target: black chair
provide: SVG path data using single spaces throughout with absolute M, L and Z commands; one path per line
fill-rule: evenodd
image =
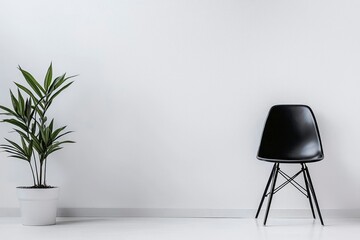
M 269 179 L 267 183 L 256 214 L 256 218 L 258 217 L 265 197 L 269 196 L 267 209 L 265 213 L 264 226 L 266 224 L 273 196 L 277 192 L 285 186 L 290 183 L 308 198 L 314 220 L 315 216 L 312 197 L 315 204 L 322 225 L 324 225 L 317 199 L 308 168 L 306 164 L 322 160 L 324 157 L 321 141 L 317 124 L 312 110 L 307 105 L 275 105 L 270 109 L 264 129 L 257 157 L 260 160 L 274 163 Z M 281 163 L 292 164 L 301 164 L 301 170 L 291 177 L 284 172 L 279 167 Z M 294 179 L 302 173 L 306 187 L 302 186 Z M 275 188 L 278 174 L 284 177 L 286 181 Z M 270 191 L 268 192 L 270 184 L 271 183 Z

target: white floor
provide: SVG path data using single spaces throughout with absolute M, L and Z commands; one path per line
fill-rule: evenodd
M 267 239 L 282 240 L 280 239 L 303 240 L 315 240 L 319 239 L 332 240 L 345 240 L 360 239 L 360 219 L 325 219 L 326 226 L 321 226 L 319 222 L 311 219 L 299 219 L 269 218 L 267 227 L 262 226 L 262 219 L 257 220 L 253 219 L 205 218 L 58 218 L 57 225 L 42 227 L 37 227 L 21 226 L 19 218 L 0 218 L 0 240 L 20 239 L 33 240 L 53 240 L 82 239 L 91 240 L 95 239 L 104 240 L 117 239 L 143 240 L 147 239 L 166 240 L 175 240 L 179 239 L 190 240 L 194 239 L 198 240 L 202 239 L 210 240 L 215 239 L 220 240 Z

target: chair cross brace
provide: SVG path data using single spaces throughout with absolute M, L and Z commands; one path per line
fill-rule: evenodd
M 277 193 L 280 190 L 288 184 L 290 183 L 291 184 L 299 191 L 303 194 L 308 198 L 309 197 L 306 192 L 305 194 L 304 191 L 308 191 L 306 189 L 297 182 L 295 180 L 296 177 L 304 171 L 303 167 L 301 170 L 291 177 L 284 172 L 279 168 L 278 171 L 280 174 L 282 176 L 287 180 L 280 185 L 274 189 L 273 194 Z M 269 191 L 266 195 L 266 198 L 270 193 Z

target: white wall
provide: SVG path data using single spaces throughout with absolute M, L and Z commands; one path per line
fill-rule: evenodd
M 326 156 L 324 161 L 310 166 L 321 207 L 325 209 L 360 209 L 360 162 L 358 158 L 360 127 L 360 58 L 359 1 L 241 0 L 214 1 L 209 0 L 93 1 L 80 0 L 42 1 L 0 1 L 0 102 L 9 103 L 8 89 L 13 87 L 12 81 L 23 81 L 17 68 L 18 64 L 42 79 L 51 60 L 57 73 L 80 74 L 73 86 L 58 99 L 53 113 L 59 124 L 66 124 L 76 132 L 71 137 L 78 142 L 52 157 L 49 163 L 49 183 L 61 186 L 60 208 L 161 208 L 256 209 L 272 164 L 257 161 L 255 157 L 264 121 L 270 106 L 279 103 L 305 103 L 312 107 L 318 119 Z M 27 165 L 2 153 L 0 157 L 0 208 L 12 208 L 18 206 L 15 194 L 15 186 L 31 184 L 31 177 Z M 290 187 L 275 198 L 273 208 L 308 208 L 307 200 Z M 1 139 L 9 135 L 10 127 L 2 124 L 0 128 Z

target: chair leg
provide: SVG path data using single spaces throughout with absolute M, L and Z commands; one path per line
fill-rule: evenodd
M 317 198 L 315 192 L 314 186 L 313 186 L 309 171 L 308 170 L 307 166 L 304 163 L 305 169 L 305 170 L 307 177 L 310 189 L 312 193 L 316 208 L 317 208 L 317 210 L 320 220 L 321 224 L 324 225 L 322 217 L 318 203 Z
M 274 172 L 276 164 L 276 163 L 274 164 L 272 169 L 267 183 L 263 194 L 258 208 L 255 218 L 258 218 L 259 213 L 260 213 L 263 202 L 265 198 L 270 184 L 273 177 Z
M 312 213 L 314 219 L 316 219 L 314 210 L 312 201 L 310 192 L 308 182 L 305 171 L 305 167 L 304 164 L 301 164 L 302 166 L 303 175 L 306 188 L 307 194 L 309 201 Z
M 265 215 L 264 221 L 264 225 L 266 225 L 267 220 L 271 204 L 274 192 L 274 191 L 276 184 L 277 177 L 279 169 L 279 163 L 276 163 L 275 166 L 273 177 L 271 191 L 270 189 L 270 194 L 268 202 L 268 204 Z

